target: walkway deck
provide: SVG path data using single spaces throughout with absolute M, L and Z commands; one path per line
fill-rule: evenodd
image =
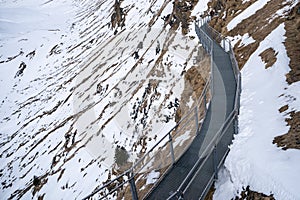
M 233 110 L 234 106 L 236 90 L 236 81 L 229 54 L 214 41 L 213 42 L 213 58 L 214 62 L 212 68 L 213 97 L 209 106 L 206 118 L 203 123 L 202 128 L 194 140 L 189 148 L 181 158 L 176 163 L 173 167 L 165 176 L 155 189 L 150 193 L 147 199 L 167 199 L 176 191 L 183 181 L 188 175 L 205 149 L 224 123 L 226 119 Z M 203 164 L 203 170 L 207 172 L 199 174 L 192 172 L 196 175 L 190 179 L 182 188 L 184 188 L 184 199 L 199 199 L 205 190 L 207 184 L 211 178 L 211 173 L 214 169 L 213 154 L 211 154 L 205 164 L 201 162 L 205 159 L 205 156 L 195 169 L 195 172 L 199 166 Z M 222 160 L 228 151 L 228 146 L 232 139 L 232 134 L 220 143 L 217 148 L 218 156 L 217 160 Z M 228 132 L 234 132 L 233 123 L 229 125 Z M 203 29 L 204 32 L 207 32 Z

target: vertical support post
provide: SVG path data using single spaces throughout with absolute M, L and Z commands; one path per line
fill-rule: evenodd
M 214 147 L 213 154 L 213 158 L 214 172 L 214 179 L 217 180 L 218 178 L 217 162 L 217 157 L 216 144 Z
M 207 94 L 207 90 L 204 91 L 203 101 L 205 110 L 205 114 L 207 111 L 207 106 L 206 108 L 207 104 L 207 100 L 206 99 L 207 97 L 206 92 Z
M 213 67 L 214 63 L 213 52 L 213 46 L 211 43 L 211 70 L 210 68 L 211 72 L 211 76 L 210 74 L 211 78 L 210 88 L 211 90 L 211 100 L 213 99 L 214 93 L 214 77 L 213 73 L 214 75 L 213 69 L 214 71 Z
M 238 134 L 238 119 L 237 110 L 236 113 L 234 117 L 234 123 L 233 121 L 234 125 L 234 134 Z
M 225 38 L 221 39 L 223 40 L 223 47 L 226 52 L 225 39 Z
M 194 113 L 195 111 L 195 119 L 196 131 L 196 135 L 197 135 L 199 131 L 198 128 L 199 130 L 199 125 L 198 112 L 198 108 L 196 105 L 195 109 Z
M 172 163 L 174 166 L 175 160 L 175 158 L 173 144 L 173 139 L 170 132 L 169 133 L 169 137 L 170 151 L 172 159 Z
M 132 170 L 126 175 L 128 176 L 131 189 L 132 197 L 133 200 L 138 200 L 137 190 L 136 187 L 134 177 L 133 171 Z

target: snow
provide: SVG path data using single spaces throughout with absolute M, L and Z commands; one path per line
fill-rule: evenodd
M 191 131 L 185 131 L 185 133 L 177 137 L 176 138 L 173 144 L 174 147 L 178 146 L 176 145 L 182 146 L 184 142 L 188 139 L 191 133 Z
M 154 184 L 159 177 L 160 173 L 159 172 L 151 171 L 148 175 L 146 181 L 146 185 L 153 184 Z
M 272 144 L 274 137 L 280 135 L 285 134 L 288 130 L 285 120 L 285 114 L 278 111 L 280 107 L 286 104 L 287 99 L 278 97 L 282 94 L 293 93 L 293 97 L 300 98 L 299 92 L 295 90 L 296 85 L 292 86 L 287 92 L 284 88 L 290 88 L 285 80 L 285 75 L 289 70 L 289 59 L 283 43 L 285 39 L 285 33 L 284 24 L 281 24 L 266 37 L 260 44 L 257 50 L 251 56 L 242 70 L 242 86 L 241 103 L 239 121 L 239 134 L 235 136 L 234 140 L 227 158 L 225 162 L 225 168 L 219 172 L 219 179 L 216 183 L 217 190 L 214 195 L 214 199 L 230 199 L 238 195 L 242 188 L 250 185 L 250 189 L 267 194 L 274 194 L 275 199 L 300 199 L 298 183 L 300 179 L 300 152 L 297 150 L 288 150 L 284 151 Z M 271 68 L 265 69 L 264 64 L 258 54 L 271 47 L 278 53 L 276 62 Z M 300 108 L 299 103 L 294 107 Z
M 264 5 L 268 3 L 271 0 L 259 0 L 255 2 L 252 5 L 247 8 L 241 13 L 230 21 L 227 26 L 227 30 L 230 31 L 234 28 L 245 19 L 246 19 L 255 14 L 257 10 L 258 10 L 264 7 Z
M 247 33 L 242 36 L 240 35 L 237 35 L 233 37 L 229 37 L 227 38 L 231 41 L 231 45 L 234 46 L 240 41 L 239 47 L 246 46 L 255 42 L 255 41 L 252 36 L 251 36 Z
M 129 156 L 128 162 L 136 162 L 142 152 L 147 151 L 175 125 L 176 107 L 167 107 L 180 98 L 184 87 L 183 69 L 188 70 L 192 65 L 197 52 L 192 52 L 198 45 L 197 41 L 181 35 L 179 31 L 170 31 L 169 25 L 163 29 L 164 22 L 159 15 L 156 19 L 153 15 L 163 8 L 162 16 L 172 12 L 173 5 L 171 1 L 122 1 L 122 7 L 127 10 L 125 27 L 112 29 L 110 22 L 115 0 L 107 1 L 43 1 L 38 3 L 33 0 L 2 1 L 0 5 L 0 132 L 1 154 L 0 161 L 2 198 L 29 199 L 45 195 L 43 199 L 52 199 L 59 196 L 63 199 L 81 199 L 107 180 L 112 168 L 116 167 L 115 158 L 115 149 L 119 146 L 124 147 Z M 34 176 L 44 177 L 47 183 L 33 195 L 32 181 Z M 159 59 L 160 64 L 154 65 L 160 56 L 154 52 L 158 41 L 161 49 L 168 49 L 167 53 Z M 141 60 L 134 59 L 132 55 L 138 48 Z M 140 106 L 135 120 L 133 119 L 134 105 Z M 27 65 L 21 74 L 19 67 L 23 61 Z M 141 98 L 145 94 L 143 101 L 148 109 L 142 109 Z M 144 138 L 146 142 L 144 146 L 138 143 Z M 153 19 L 153 25 L 149 26 L 148 22 Z M 141 125 L 141 120 L 145 120 L 145 126 Z M 191 33 L 195 25 L 191 24 Z M 151 88 L 146 89 L 150 83 Z M 154 176 L 151 181 L 156 181 Z
M 198 2 L 195 7 L 194 10 L 193 10 L 191 15 L 194 16 L 198 17 L 202 14 L 204 14 L 202 13 L 208 9 L 208 5 L 207 5 L 210 0 L 201 0 L 203 1 L 198 1 Z
M 139 157 L 139 153 L 149 149 L 175 125 L 175 107 L 167 108 L 176 98 L 180 99 L 184 84 L 181 74 L 195 64 L 193 58 L 187 61 L 188 56 L 194 57 L 198 52 L 191 53 L 199 42 L 180 35 L 180 31 L 170 31 L 169 25 L 163 30 L 164 20 L 154 15 L 163 7 L 162 16 L 170 13 L 172 9 L 172 1 L 123 1 L 122 6 L 128 10 L 124 28 L 112 29 L 109 25 L 114 1 L 76 1 L 70 0 L 37 2 L 33 0 L 21 0 L 9 1 L 1 0 L 0 5 L 0 147 L 1 198 L 28 199 L 37 198 L 44 195 L 44 199 L 54 199 L 58 196 L 62 199 L 81 199 L 107 180 L 111 169 L 115 166 L 115 150 L 118 145 L 124 147 L 128 154 L 130 162 L 135 162 Z M 283 151 L 272 145 L 273 137 L 284 133 L 289 129 L 285 125 L 284 118 L 287 112 L 299 109 L 299 83 L 288 86 L 283 79 L 288 70 L 288 59 L 283 44 L 284 26 L 280 25 L 259 47 L 249 60 L 243 70 L 243 87 L 240 126 L 241 133 L 236 136 L 224 169 L 218 176 L 222 177 L 217 184 L 216 198 L 233 197 L 242 186 L 249 184 L 256 189 L 268 193 L 273 192 L 277 198 L 289 199 L 299 198 L 294 180 L 299 179 L 299 153 L 293 150 Z M 277 52 L 277 62 L 266 71 L 258 54 L 270 46 Z M 230 26 L 234 27 L 246 17 L 251 15 L 268 1 L 259 0 L 233 20 Z M 138 113 L 136 120 L 131 119 L 135 104 L 140 106 L 141 98 L 145 92 L 144 102 L 153 107 L 144 114 Z M 175 138 L 174 147 L 179 147 L 193 135 L 187 129 Z M 44 177 L 47 183 L 33 195 L 32 181 L 34 176 Z M 159 56 L 154 53 L 158 40 L 161 48 L 170 48 L 162 58 L 159 66 L 154 65 Z M 208 0 L 199 2 L 191 14 L 198 17 L 207 7 Z M 146 184 L 153 184 L 161 174 L 153 170 L 147 177 Z M 248 45 L 255 41 L 246 33 L 235 40 L 242 40 L 241 45 Z M 288 102 L 290 106 L 289 110 L 281 114 L 276 110 Z M 133 58 L 132 53 L 137 50 L 145 57 L 140 61 Z M 16 77 L 21 62 L 27 64 L 22 74 Z M 146 146 L 135 145 L 146 136 Z M 146 89 L 151 81 L 158 84 L 156 88 Z M 195 36 L 193 23 L 187 36 Z M 140 124 L 141 119 L 146 121 L 145 128 Z M 144 170 L 152 169 L 150 161 Z M 187 106 L 192 107 L 193 101 L 191 97 Z M 153 19 L 152 27 L 147 23 Z M 262 177 L 258 181 L 252 177 Z M 166 117 L 172 118 L 166 123 Z M 142 47 L 136 47 L 142 42 Z M 265 91 L 272 91 L 271 95 Z M 116 29 L 119 33 L 114 35 Z
M 298 2 L 297 0 L 285 0 L 287 1 L 283 2 L 283 6 L 285 3 L 285 6 L 281 9 L 277 10 L 276 13 L 271 16 L 268 23 L 270 23 L 275 19 L 280 17 L 281 18 L 285 16 L 287 16 L 291 9 L 291 8 L 295 7 Z
M 191 96 L 188 103 L 187 101 L 187 105 L 189 108 L 193 108 L 192 107 L 194 103 L 193 99 L 192 98 Z
M 242 36 L 241 40 L 242 40 L 240 45 L 243 46 L 241 45 L 245 45 L 246 46 L 255 42 L 255 40 L 250 36 L 249 35 L 247 32 L 246 34 Z

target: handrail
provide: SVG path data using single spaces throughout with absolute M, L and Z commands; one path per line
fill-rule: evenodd
M 124 176 L 128 176 L 127 180 L 124 180 L 102 197 L 99 199 L 102 199 L 113 193 L 122 187 L 136 176 L 146 166 L 152 161 L 159 152 L 154 153 L 154 155 L 150 156 L 150 152 L 155 152 L 154 150 L 168 137 L 170 138 L 161 146 L 164 147 L 169 143 L 172 144 L 173 138 L 180 132 L 176 129 L 181 126 L 180 130 L 184 128 L 189 122 L 182 124 L 189 116 L 194 116 L 193 112 L 206 100 L 206 95 L 209 89 L 213 92 L 213 75 L 212 71 L 213 59 L 213 42 L 210 36 L 208 35 L 195 24 L 195 29 L 198 36 L 202 35 L 205 39 L 203 40 L 199 38 L 205 50 L 210 54 L 211 58 L 211 72 L 210 77 L 207 81 L 203 90 L 194 107 L 188 111 L 172 129 L 168 132 L 145 154 L 135 163 L 128 169 L 119 175 L 115 178 L 94 191 L 83 199 L 88 199 L 96 194 L 102 190 L 106 189 L 108 186 L 117 181 Z M 195 22 L 199 24 L 209 30 L 215 40 L 220 43 L 223 41 L 223 48 L 221 44 L 220 45 L 229 55 L 236 82 L 236 87 L 234 107 L 220 128 L 217 133 L 199 156 L 199 157 L 195 164 L 178 188 L 176 192 L 171 195 L 168 199 L 174 198 L 176 196 L 180 196 L 182 192 L 184 193 L 191 182 L 198 173 L 203 166 L 205 162 L 208 158 L 225 133 L 231 123 L 236 119 L 239 112 L 239 98 L 241 83 L 241 78 L 237 62 L 235 58 L 233 50 L 229 39 L 223 36 L 213 28 L 207 25 L 207 22 L 211 19 L 208 17 Z M 227 42 L 230 50 L 226 51 L 226 49 L 225 42 Z M 204 118 L 206 117 L 206 105 L 205 105 Z M 135 168 L 139 166 L 141 165 L 139 169 L 135 172 Z M 143 163 L 147 157 L 151 158 L 144 163 Z M 173 165 L 174 163 L 175 159 L 173 154 Z M 199 168 L 198 166 L 202 160 L 202 162 Z M 161 177 L 163 177 L 166 172 L 164 172 Z M 201 129 L 197 128 L 197 132 Z M 187 185 L 185 189 L 183 185 Z M 214 98 L 212 93 L 211 98 Z M 206 103 L 210 103 L 211 99 L 210 100 Z M 183 152 L 179 157 L 184 153 Z M 196 173 L 193 172 L 196 170 Z
M 157 153 L 152 156 L 150 156 L 150 159 L 146 161 L 148 162 L 142 164 L 142 162 L 149 156 L 151 152 L 154 152 L 155 148 L 157 148 L 165 139 L 171 135 L 172 138 L 166 141 L 162 146 L 166 145 L 177 135 L 179 131 L 175 129 L 177 129 L 186 119 L 192 115 L 193 116 L 196 114 L 192 114 L 196 108 L 198 108 L 203 103 L 206 96 L 207 92 L 210 88 L 209 87 L 211 84 L 211 78 L 209 78 L 206 83 L 201 94 L 197 100 L 196 101 L 196 105 L 189 110 L 180 120 L 176 125 L 172 128 L 146 153 L 135 163 L 128 169 L 119 175 L 115 178 L 111 180 L 107 183 L 97 189 L 87 196 L 83 198 L 85 200 L 90 198 L 101 191 L 105 189 L 113 183 L 119 180 L 121 177 L 128 176 L 129 173 L 132 172 L 132 177 L 135 177 L 143 168 L 149 164 L 152 159 L 157 155 Z M 123 181 L 102 197 L 101 198 L 101 199 L 106 197 L 107 195 L 111 194 L 120 188 L 124 185 L 129 182 L 129 179 Z M 136 171 L 135 172 L 135 168 L 139 166 L 141 164 L 143 165 Z M 206 114 L 206 109 L 205 107 L 204 118 Z M 172 136 L 172 133 L 172 132 L 176 131 Z M 184 123 L 183 127 L 187 125 L 185 124 Z M 210 101 L 209 101 L 205 103 L 210 103 Z
M 208 25 L 206 24 L 210 19 L 209 17 L 205 19 L 200 19 L 200 25 L 204 27 L 209 30 L 213 34 L 215 41 L 220 42 L 220 44 L 223 40 L 223 47 L 221 43 L 220 45 L 229 55 L 236 83 L 236 87 L 234 103 L 234 108 L 228 116 L 225 121 L 201 154 L 200 154 L 198 159 L 181 184 L 178 188 L 173 194 L 169 196 L 168 200 L 170 200 L 176 197 L 181 197 L 186 191 L 194 179 L 200 171 L 215 148 L 228 129 L 230 124 L 236 119 L 239 113 L 239 97 L 241 90 L 241 77 L 237 62 L 235 58 L 233 50 L 229 39 L 223 36 L 217 31 Z M 201 43 L 202 40 L 201 35 L 211 40 L 209 36 L 202 30 L 198 27 L 199 21 L 196 21 L 195 29 Z M 207 186 L 214 180 L 213 178 L 217 172 L 213 173 L 206 187 L 202 193 L 200 198 L 202 198 L 207 190 Z M 230 50 L 226 51 L 225 41 L 229 42 L 228 43 L 229 49 Z M 205 41 L 201 44 L 206 45 Z M 201 161 L 201 164 L 198 168 L 198 166 Z M 210 51 L 205 48 L 208 52 Z M 196 168 L 198 170 L 195 172 Z M 212 55 L 211 50 L 210 53 Z
M 230 50 L 226 51 L 226 48 L 224 44 L 223 47 L 220 43 L 221 46 L 225 51 L 229 53 L 231 59 L 232 67 L 233 70 L 235 75 L 236 82 L 238 82 L 238 75 L 240 74 L 237 62 L 235 57 L 234 54 L 230 40 L 226 37 L 224 36 L 220 33 L 207 24 L 207 22 L 202 25 L 203 26 L 211 32 L 212 32 L 216 35 L 218 35 L 214 37 L 216 38 L 220 38 L 222 42 L 223 41 L 228 43 L 229 49 Z M 214 40 L 218 41 L 217 39 Z
M 193 173 L 196 168 L 199 169 L 196 171 L 199 171 L 203 166 L 205 162 L 208 158 L 209 157 L 208 155 L 212 152 L 214 148 L 211 148 L 214 146 L 219 143 L 220 139 L 225 133 L 228 128 L 229 122 L 233 122 L 232 121 L 236 115 L 236 114 L 235 110 L 233 110 L 226 119 L 225 121 L 220 128 L 217 133 L 210 142 L 201 154 L 200 154 L 198 159 L 186 177 L 178 188 L 176 192 L 171 195 L 168 199 L 170 199 L 181 193 L 182 190 L 184 185 L 188 183 L 186 182 L 189 181 L 191 175 L 193 175 Z M 199 168 L 198 166 L 201 161 L 202 161 L 202 163 Z

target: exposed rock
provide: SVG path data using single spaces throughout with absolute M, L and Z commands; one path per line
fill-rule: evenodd
M 31 52 L 26 55 L 26 57 L 29 57 L 27 58 L 32 59 L 35 55 L 35 50 Z
M 297 10 L 299 10 L 300 6 L 299 2 L 294 8 L 292 8 L 285 23 L 286 37 L 285 44 L 287 51 L 288 57 L 290 58 L 290 62 L 289 65 L 291 69 L 289 73 L 286 75 L 286 79 L 289 84 L 291 84 L 295 82 L 300 81 L 300 51 L 300 15 Z
M 280 114 L 281 113 L 285 111 L 288 110 L 289 106 L 287 105 L 283 106 L 279 109 Z
M 179 106 L 177 110 L 176 109 L 175 119 L 176 123 L 180 121 L 181 117 L 185 115 L 190 109 L 187 104 L 190 100 L 191 97 L 194 101 L 201 95 L 201 94 L 208 78 L 209 76 L 208 71 L 209 73 L 210 63 L 210 57 L 207 55 L 202 55 L 206 57 L 201 60 L 201 61 L 197 63 L 197 66 L 194 66 L 189 69 L 184 75 L 184 81 L 185 83 L 184 90 L 181 96 L 181 101 Z
M 287 118 L 286 121 L 288 125 L 290 128 L 288 132 L 289 133 L 283 134 L 285 135 L 278 136 L 274 138 L 273 143 L 274 144 L 276 143 L 278 147 L 282 147 L 283 150 L 292 149 L 300 149 L 300 111 L 297 112 L 293 111 L 290 114 L 290 118 Z
M 274 199 L 273 194 L 268 195 L 250 190 L 250 187 L 248 186 L 247 185 L 246 189 L 244 189 L 241 193 L 241 197 L 236 197 L 235 200 L 275 200 L 275 197 Z
M 115 0 L 114 9 L 114 11 L 111 17 L 111 25 L 112 29 L 115 28 L 120 27 L 124 27 L 125 25 L 125 14 L 123 10 L 123 8 L 121 8 L 121 1 L 119 0 Z
M 57 54 L 60 54 L 62 51 L 62 49 L 60 49 L 60 45 L 62 45 L 62 43 L 56 45 L 50 50 L 49 55 L 50 56 Z
M 21 76 L 22 76 L 24 71 L 27 66 L 24 62 L 21 62 L 20 67 L 19 65 L 19 70 L 17 72 L 15 76 L 15 78 Z
M 275 200 L 275 197 L 274 199 L 273 194 L 268 195 L 254 191 L 250 190 L 250 188 L 248 185 L 241 193 L 239 197 L 237 196 L 233 199 L 236 200 Z M 215 187 L 213 186 L 212 186 L 209 191 L 205 198 L 205 200 L 213 200 L 213 196 L 215 191 Z M 231 200 L 233 200 L 232 198 Z
M 272 48 L 269 48 L 267 49 L 261 53 L 259 55 L 265 64 L 265 68 L 268 69 L 266 68 L 272 67 L 277 60 L 276 55 L 277 57 L 278 52 L 274 52 L 276 51 Z
M 186 35 L 189 31 L 189 27 L 190 23 L 194 20 L 192 16 L 191 17 L 191 12 L 196 4 L 198 2 L 194 0 L 175 0 L 173 4 L 173 9 L 172 13 L 162 17 L 166 24 L 169 24 L 175 31 L 181 25 L 182 30 L 182 34 Z
M 242 68 L 246 62 L 253 53 L 258 47 L 260 42 L 264 40 L 278 25 L 286 21 L 286 16 L 281 16 L 276 14 L 277 11 L 291 4 L 291 1 L 277 0 L 269 1 L 264 7 L 260 9 L 253 15 L 245 19 L 230 31 L 227 30 L 227 26 L 230 21 L 248 7 L 256 1 L 251 0 L 244 3 L 241 1 L 231 1 L 220 0 L 224 6 L 224 12 L 216 16 L 211 20 L 210 25 L 220 32 L 224 35 L 233 36 L 248 34 L 256 41 L 248 45 L 240 45 L 240 41 L 236 43 L 234 49 L 238 63 L 239 67 Z M 212 1 L 212 6 L 216 4 L 217 0 Z M 298 32 L 293 31 L 293 35 Z M 294 46 L 298 43 L 294 41 Z
M 41 184 L 41 179 L 40 181 L 39 177 L 35 176 L 33 178 L 33 185 L 37 187 L 38 186 Z

